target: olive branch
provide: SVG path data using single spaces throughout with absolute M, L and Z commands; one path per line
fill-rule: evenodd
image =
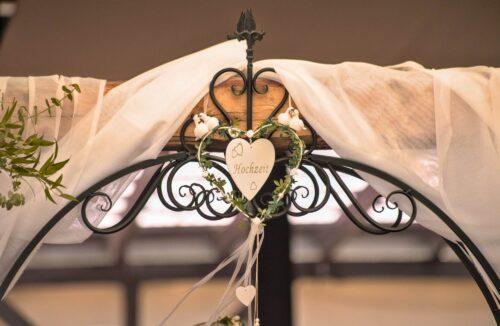
M 35 132 L 39 115 L 47 112 L 52 118 L 54 109 L 61 109 L 63 104 L 66 99 L 73 101 L 74 92 L 81 93 L 78 83 L 62 87 L 64 95 L 60 98 L 53 97 L 45 100 L 45 107 L 41 110 L 34 106 L 32 115 L 25 106 L 20 106 L 15 98 L 9 105 L 5 105 L 3 95 L 2 95 L 0 107 L 0 151 L 0 174 L 5 173 L 11 179 L 11 189 L 5 194 L 0 192 L 0 207 L 9 210 L 17 206 L 25 205 L 25 196 L 20 187 L 25 184 L 35 193 L 30 181 L 34 180 L 42 186 L 46 199 L 55 203 L 54 195 L 70 200 L 77 200 L 74 197 L 64 192 L 63 175 L 54 176 L 68 163 L 69 159 L 58 161 L 58 145 L 56 141 L 49 140 Z M 53 150 L 51 155 L 42 163 L 40 159 L 42 149 L 49 149 Z M 32 122 L 34 132 L 26 137 L 25 132 L 27 120 Z

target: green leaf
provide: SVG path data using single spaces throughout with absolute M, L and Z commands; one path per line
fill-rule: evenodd
M 48 188 L 44 188 L 44 190 L 46 198 L 55 204 L 56 204 L 56 203 L 51 194 Z
M 11 123 L 6 123 L 5 126 L 6 128 L 13 129 L 17 129 L 22 128 L 22 125 L 21 124 Z
M 79 85 L 77 84 L 71 84 L 72 87 L 79 93 L 81 93 L 81 90 Z
M 45 162 L 40 169 L 40 173 L 43 174 L 45 174 L 47 169 L 50 167 L 53 161 L 53 155 L 51 155 Z
M 58 143 L 56 141 L 55 144 L 55 149 L 53 155 L 53 160 L 54 162 L 57 158 L 59 151 Z
M 52 164 L 47 168 L 46 167 L 45 174 L 48 175 L 53 175 L 65 166 L 69 160 L 69 159 L 67 160 Z
M 55 106 L 59 107 L 61 104 L 60 100 L 57 99 L 53 97 L 52 96 L 51 101 Z
M 15 109 L 15 105 L 11 106 L 13 107 L 7 109 L 1 121 L 3 124 L 7 123 L 8 120 L 9 122 L 13 114 Z
M 68 194 L 63 193 L 62 195 L 61 193 L 61 197 L 62 197 L 71 201 L 78 202 L 79 202 L 79 200 L 73 196 L 72 196 Z
M 41 137 L 33 137 L 29 142 L 30 145 L 34 146 L 38 146 L 42 147 L 51 146 L 55 144 L 55 142 L 46 140 Z
M 62 183 L 63 175 L 60 175 L 54 182 L 51 187 L 51 189 L 54 189 L 60 187 Z

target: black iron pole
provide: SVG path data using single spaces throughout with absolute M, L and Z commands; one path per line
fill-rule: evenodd
M 292 326 L 292 303 L 291 292 L 292 270 L 290 258 L 290 227 L 286 215 L 272 220 L 266 221 L 265 234 L 265 239 L 263 243 L 259 258 L 259 317 L 262 325 Z M 272 180 L 278 180 L 283 178 L 286 173 L 285 167 L 281 165 L 276 165 L 268 180 L 258 195 L 261 196 L 262 194 L 272 192 L 275 186 Z
M 138 326 L 138 299 L 139 301 L 138 292 L 138 284 L 136 280 L 132 279 L 128 279 L 124 281 L 125 291 L 126 316 L 125 322 L 127 326 Z
M 253 86 L 252 88 L 253 80 L 253 50 L 250 46 L 247 50 L 247 79 L 246 83 L 247 95 L 247 130 L 253 130 Z

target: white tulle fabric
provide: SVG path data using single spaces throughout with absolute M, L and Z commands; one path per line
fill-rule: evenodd
M 60 157 L 72 158 L 62 171 L 67 192 L 73 194 L 79 194 L 99 180 L 123 168 L 138 162 L 156 157 L 164 146 L 187 117 L 193 107 L 208 91 L 208 84 L 215 73 L 226 66 L 239 66 L 245 57 L 245 45 L 234 41 L 221 44 L 168 63 L 147 72 L 124 83 L 103 96 L 105 81 L 89 80 L 89 89 L 82 87 L 82 93 L 77 100 L 75 106 L 83 114 L 75 117 L 73 124 L 67 134 L 58 136 Z M 49 204 L 44 198 L 43 192 L 39 192 L 35 198 L 30 198 L 25 206 L 14 210 L 1 212 L 0 227 L 0 281 L 4 279 L 15 260 L 26 245 L 51 217 L 67 203 L 60 199 L 58 205 Z M 28 102 L 28 98 L 35 97 L 41 99 L 54 96 L 58 88 L 66 82 L 64 78 L 52 77 L 21 78 L 14 84 L 12 78 L 7 79 L 6 86 L 2 88 L 10 99 L 15 96 L 23 105 L 36 104 Z M 91 233 L 80 220 L 80 204 L 71 212 L 49 233 L 43 242 L 56 243 L 71 243 L 84 241 Z M 109 185 L 103 190 L 114 198 L 118 196 L 135 175 L 131 175 Z M 55 134 L 63 125 L 60 118 L 45 117 L 41 123 L 48 125 Z M 104 213 L 97 209 L 89 214 L 97 224 Z M 42 85 L 46 78 L 58 80 L 50 89 Z M 60 116 L 66 116 L 64 110 Z M 72 121 L 70 114 L 67 120 Z M 5 187 L 7 182 L 1 182 Z
M 452 218 L 473 240 L 498 271 L 500 264 L 499 236 L 500 140 L 500 69 L 483 67 L 430 70 L 411 62 L 391 67 L 382 67 L 361 63 L 347 63 L 328 65 L 292 60 L 267 60 L 255 63 L 256 68 L 275 67 L 277 75 L 267 77 L 277 79 L 285 85 L 304 117 L 340 156 L 364 162 L 392 174 L 406 182 L 433 201 Z M 225 67 L 244 68 L 245 44 L 233 40 L 155 68 L 119 86 L 103 97 L 103 81 L 87 79 L 90 94 L 84 91 L 67 118 L 64 110 L 58 119 L 47 119 L 46 123 L 60 142 L 61 156 L 72 157 L 63 172 L 71 193 L 77 194 L 109 174 L 137 162 L 157 156 L 165 144 L 188 115 L 196 103 L 207 93 L 209 81 L 215 72 Z M 37 196 L 24 207 L 7 213 L 0 220 L 0 280 L 4 277 L 15 258 L 40 227 L 65 204 L 62 200 L 58 206 L 46 203 L 42 196 Z M 82 241 L 90 234 L 78 219 L 79 210 L 75 210 L 49 234 L 45 241 L 61 243 Z M 39 98 L 53 95 L 57 87 L 41 90 L 36 85 L 46 79 L 65 81 L 56 77 L 20 78 L 14 87 L 14 79 L 0 79 L 0 90 L 3 82 L 18 99 Z M 420 204 L 417 219 L 419 223 L 451 240 L 458 240 L 442 222 Z M 365 175 L 370 184 L 383 194 L 394 189 L 384 182 Z M 106 189 L 116 198 L 127 184 L 127 180 L 120 180 Z M 27 83 L 35 83 L 35 88 L 25 87 Z M 37 90 L 34 95 L 26 89 Z M 97 214 L 97 222 L 103 214 Z
M 42 112 L 45 105 L 45 99 L 53 97 L 60 98 L 64 95 L 61 86 L 75 83 L 79 83 L 82 94 L 75 93 L 73 102 L 64 101 L 62 109 L 53 109 L 52 118 L 48 112 L 40 113 L 35 127 L 31 120 L 27 121 L 26 134 L 36 133 L 42 134 L 48 139 L 57 139 L 60 144 L 60 152 L 59 161 L 71 157 L 71 161 L 64 170 L 64 182 L 69 193 L 77 193 L 79 180 L 91 155 L 91 147 L 97 131 L 97 122 L 100 117 L 105 81 L 89 78 L 71 78 L 59 76 L 49 76 L 45 77 L 0 77 L 0 89 L 3 97 L 4 105 L 9 105 L 14 99 L 18 101 L 18 106 L 25 106 L 31 114 L 35 113 L 35 106 Z M 49 214 L 52 214 L 60 208 L 64 201 L 60 200 L 60 205 L 48 205 L 44 200 L 43 189 L 36 183 L 31 182 L 34 192 L 27 188 L 23 189 L 27 202 L 26 206 L 8 211 L 0 210 L 0 279 L 3 279 L 17 257 L 30 240 L 49 218 Z M 4 193 L 10 189 L 10 183 L 6 174 L 0 174 L 0 190 Z M 52 154 L 48 151 L 44 151 L 41 156 L 42 163 L 46 156 Z M 71 232 L 58 227 L 59 233 L 64 234 Z M 83 232 L 81 227 L 77 233 Z
M 487 67 L 458 68 L 438 70 L 428 70 L 413 62 L 390 67 L 381 67 L 363 63 L 345 63 L 334 65 L 327 65 L 301 61 L 283 60 L 269 60 L 258 65 L 275 67 L 279 79 L 287 88 L 306 119 L 331 147 L 342 157 L 363 162 L 387 172 L 404 181 L 431 200 L 458 224 L 479 248 L 497 272 L 500 268 L 500 195 L 500 69 Z M 417 222 L 452 241 L 459 240 L 453 232 L 426 207 L 417 202 Z M 368 174 L 360 173 L 379 192 L 386 195 L 397 188 Z M 484 278 L 499 306 L 499 293 L 492 281 Z M 401 202 L 403 210 L 410 212 L 409 202 Z M 478 265 L 481 274 L 485 277 L 485 271 Z

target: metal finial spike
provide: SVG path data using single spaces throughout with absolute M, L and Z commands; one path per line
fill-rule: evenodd
M 240 18 L 237 25 L 237 32 L 243 32 L 244 30 L 249 31 L 253 31 L 256 29 L 256 25 L 251 9 L 248 9 L 241 13 Z
M 236 32 L 230 35 L 228 35 L 228 39 L 237 39 L 240 41 L 246 40 L 250 49 L 256 41 L 262 40 L 265 33 L 262 31 L 256 31 L 256 24 L 251 10 L 248 9 L 241 13 L 241 14 L 237 24 Z

